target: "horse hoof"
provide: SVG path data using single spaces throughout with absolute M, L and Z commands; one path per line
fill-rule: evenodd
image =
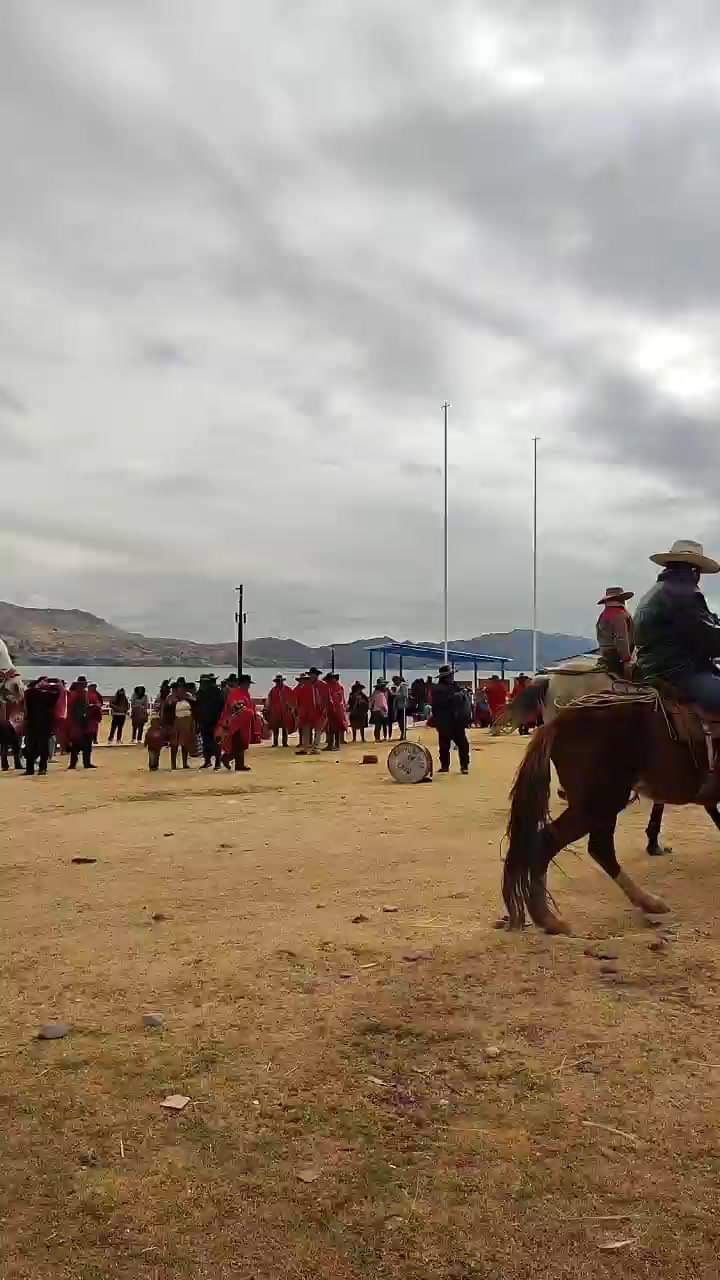
M 561 918 L 550 914 L 541 924 L 546 934 L 556 936 L 570 936 L 572 931 L 569 925 Z
M 670 906 L 661 898 L 650 895 L 644 895 L 641 908 L 645 914 L 652 915 L 659 915 L 669 913 L 671 910 Z
M 648 844 L 647 849 L 648 856 L 658 857 L 667 855 L 673 852 L 672 846 L 671 846 L 658 843 L 654 845 Z

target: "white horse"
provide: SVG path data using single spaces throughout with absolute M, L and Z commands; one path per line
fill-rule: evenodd
M 550 723 L 574 699 L 585 695 L 610 690 L 617 679 L 601 667 L 597 656 L 587 655 L 568 660 L 536 676 L 525 689 L 503 711 L 496 722 L 497 732 L 511 732 L 522 724 L 533 720 L 541 711 L 544 723 Z M 648 853 L 653 856 L 671 852 L 671 847 L 662 845 L 659 839 L 664 809 L 663 804 L 653 804 L 646 832 Z M 720 830 L 720 814 L 714 805 L 705 809 L 716 827 Z
M 25 692 L 25 686 L 22 678 L 15 667 L 4 639 L 0 638 L 0 701 L 8 703 L 21 703 Z

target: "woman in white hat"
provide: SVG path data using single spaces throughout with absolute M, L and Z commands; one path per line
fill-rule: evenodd
M 604 607 L 596 626 L 597 644 L 604 663 L 610 673 L 626 678 L 630 678 L 630 668 L 634 647 L 634 632 L 632 619 L 624 603 L 633 597 L 633 592 L 624 590 L 619 587 L 608 587 L 604 595 L 597 603 Z
M 650 683 L 665 682 L 673 686 L 684 699 L 697 703 L 710 712 L 720 714 L 720 674 L 713 660 L 720 657 L 720 619 L 711 613 L 698 584 L 701 574 L 720 573 L 720 564 L 706 555 L 701 544 L 688 540 L 678 540 L 668 551 L 655 554 L 650 559 L 664 568 L 655 585 L 640 602 L 634 618 L 638 668 L 643 679 Z

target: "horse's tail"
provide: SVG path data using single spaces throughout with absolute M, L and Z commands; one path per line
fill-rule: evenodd
M 542 828 L 549 819 L 548 811 L 551 781 L 550 760 L 559 722 L 556 720 L 540 729 L 534 734 L 515 778 L 511 792 L 511 807 L 506 835 L 509 843 L 504 865 L 503 896 L 508 913 L 511 927 L 521 927 L 525 921 L 525 912 L 530 903 L 534 880 L 545 872 L 542 843 Z
M 539 713 L 544 707 L 550 681 L 548 676 L 541 676 L 536 678 L 519 694 L 510 701 L 498 715 L 495 721 L 494 730 L 499 731 L 510 725 L 515 729 L 528 722 L 536 719 Z

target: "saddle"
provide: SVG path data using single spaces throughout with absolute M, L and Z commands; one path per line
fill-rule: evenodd
M 718 750 L 716 744 L 720 743 L 720 714 L 709 711 L 698 704 L 682 702 L 675 691 L 662 690 L 662 695 L 664 707 L 678 740 L 689 746 L 691 750 L 696 746 L 704 743 L 707 754 L 707 765 L 710 772 L 715 770 L 718 759 Z

